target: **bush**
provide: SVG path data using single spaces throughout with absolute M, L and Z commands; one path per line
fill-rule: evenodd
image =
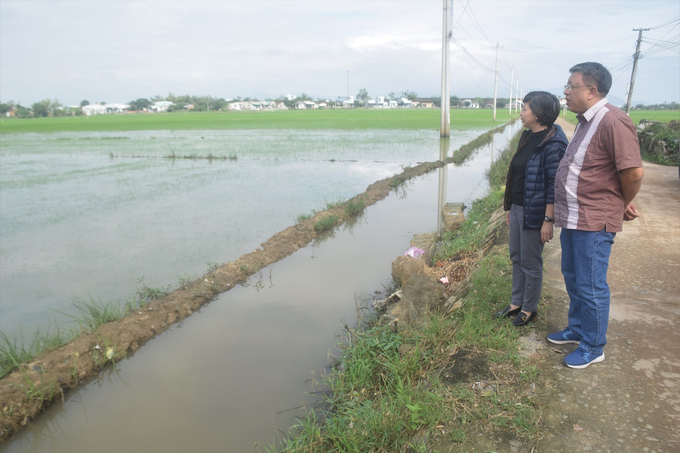
M 641 154 L 644 159 L 651 162 L 664 165 L 678 165 L 680 158 L 679 152 L 680 136 L 680 122 L 674 120 L 666 124 L 660 123 L 647 127 L 643 130 L 638 132 L 638 136 L 640 143 Z

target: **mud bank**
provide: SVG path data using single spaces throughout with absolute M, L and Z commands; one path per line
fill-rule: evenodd
M 335 226 L 351 218 L 344 208 L 351 203 L 363 202 L 364 207 L 372 205 L 388 196 L 392 190 L 409 180 L 450 163 L 461 163 L 461 152 L 470 155 L 473 150 L 489 142 L 495 133 L 503 132 L 505 125 L 485 133 L 455 152 L 452 157 L 443 161 L 427 162 L 411 168 L 407 168 L 401 173 L 370 185 L 365 192 L 344 203 L 290 227 L 274 235 L 254 251 L 220 267 L 202 277 L 175 290 L 116 321 L 106 324 L 93 332 L 84 333 L 65 345 L 45 353 L 30 363 L 21 365 L 0 381 L 0 406 L 2 410 L 0 421 L 0 443 L 8 440 L 52 402 L 64 398 L 65 392 L 83 383 L 105 366 L 125 358 L 126 354 L 136 351 L 145 343 L 174 324 L 189 316 L 216 296 L 242 283 L 261 269 L 290 255 L 299 249 L 308 245 L 323 234 L 315 229 L 317 222 L 326 218 L 336 217 Z

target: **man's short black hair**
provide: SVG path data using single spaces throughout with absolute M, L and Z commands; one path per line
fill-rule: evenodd
M 587 84 L 596 86 L 599 93 L 605 96 L 609 91 L 612 84 L 612 77 L 610 73 L 602 64 L 594 62 L 584 62 L 576 65 L 569 69 L 570 73 L 579 72 L 582 74 L 584 82 Z
M 558 98 L 553 94 L 543 91 L 533 91 L 526 94 L 523 100 L 524 103 L 528 103 L 531 110 L 536 117 L 539 123 L 544 126 L 551 127 L 559 115 L 560 111 L 560 106 Z

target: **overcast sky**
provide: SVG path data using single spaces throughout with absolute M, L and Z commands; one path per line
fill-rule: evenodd
M 270 98 L 303 92 L 315 98 L 334 98 L 348 93 L 354 95 L 364 87 L 371 97 L 410 90 L 421 96 L 439 96 L 441 83 L 442 0 L 392 1 L 278 1 L 272 0 L 222 1 L 28 1 L 0 0 L 0 102 L 14 101 L 26 106 L 45 98 L 56 98 L 65 105 L 77 105 L 82 100 L 125 103 L 143 97 L 189 94 L 227 98 L 244 97 Z M 560 1 L 454 0 L 454 40 L 451 46 L 451 93 L 461 97 L 494 96 L 495 42 L 501 43 L 498 97 L 508 97 L 512 66 L 525 91 L 545 90 L 560 94 L 573 64 L 586 61 L 599 61 L 609 68 L 615 78 L 610 97 L 624 98 L 630 78 L 637 35 L 634 28 L 652 28 L 644 33 L 633 103 L 680 102 L 680 0 Z

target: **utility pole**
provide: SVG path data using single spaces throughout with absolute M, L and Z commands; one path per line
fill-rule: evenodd
M 515 107 L 515 113 L 517 113 L 518 107 L 517 107 L 519 95 L 519 81 L 517 78 L 516 85 L 516 90 Z
M 349 102 L 350 91 L 350 87 L 349 89 L 350 83 L 349 85 L 350 76 L 350 72 L 348 69 L 347 74 L 347 93 L 348 100 Z
M 496 113 L 497 95 L 497 91 L 498 69 L 498 52 L 499 44 L 497 40 L 496 53 L 496 59 L 495 74 L 494 95 L 493 116 L 493 121 L 497 120 L 496 119 Z
M 511 77 L 510 88 L 509 107 L 509 117 L 513 116 L 512 115 L 512 94 L 514 70 L 514 68 L 511 68 Z
M 442 53 L 442 70 L 441 93 L 441 107 L 440 130 L 440 137 L 445 138 L 450 137 L 450 106 L 449 83 L 449 40 L 448 19 L 449 15 L 448 0 L 443 0 Z
M 639 31 L 639 34 L 636 47 L 636 51 L 634 57 L 634 63 L 631 76 L 630 87 L 628 93 L 626 108 L 626 113 L 629 114 L 631 109 L 632 96 L 633 90 L 637 69 L 638 60 L 640 57 L 640 50 L 642 35 L 643 31 L 647 31 L 651 29 L 648 28 L 644 29 L 633 29 L 633 31 Z

